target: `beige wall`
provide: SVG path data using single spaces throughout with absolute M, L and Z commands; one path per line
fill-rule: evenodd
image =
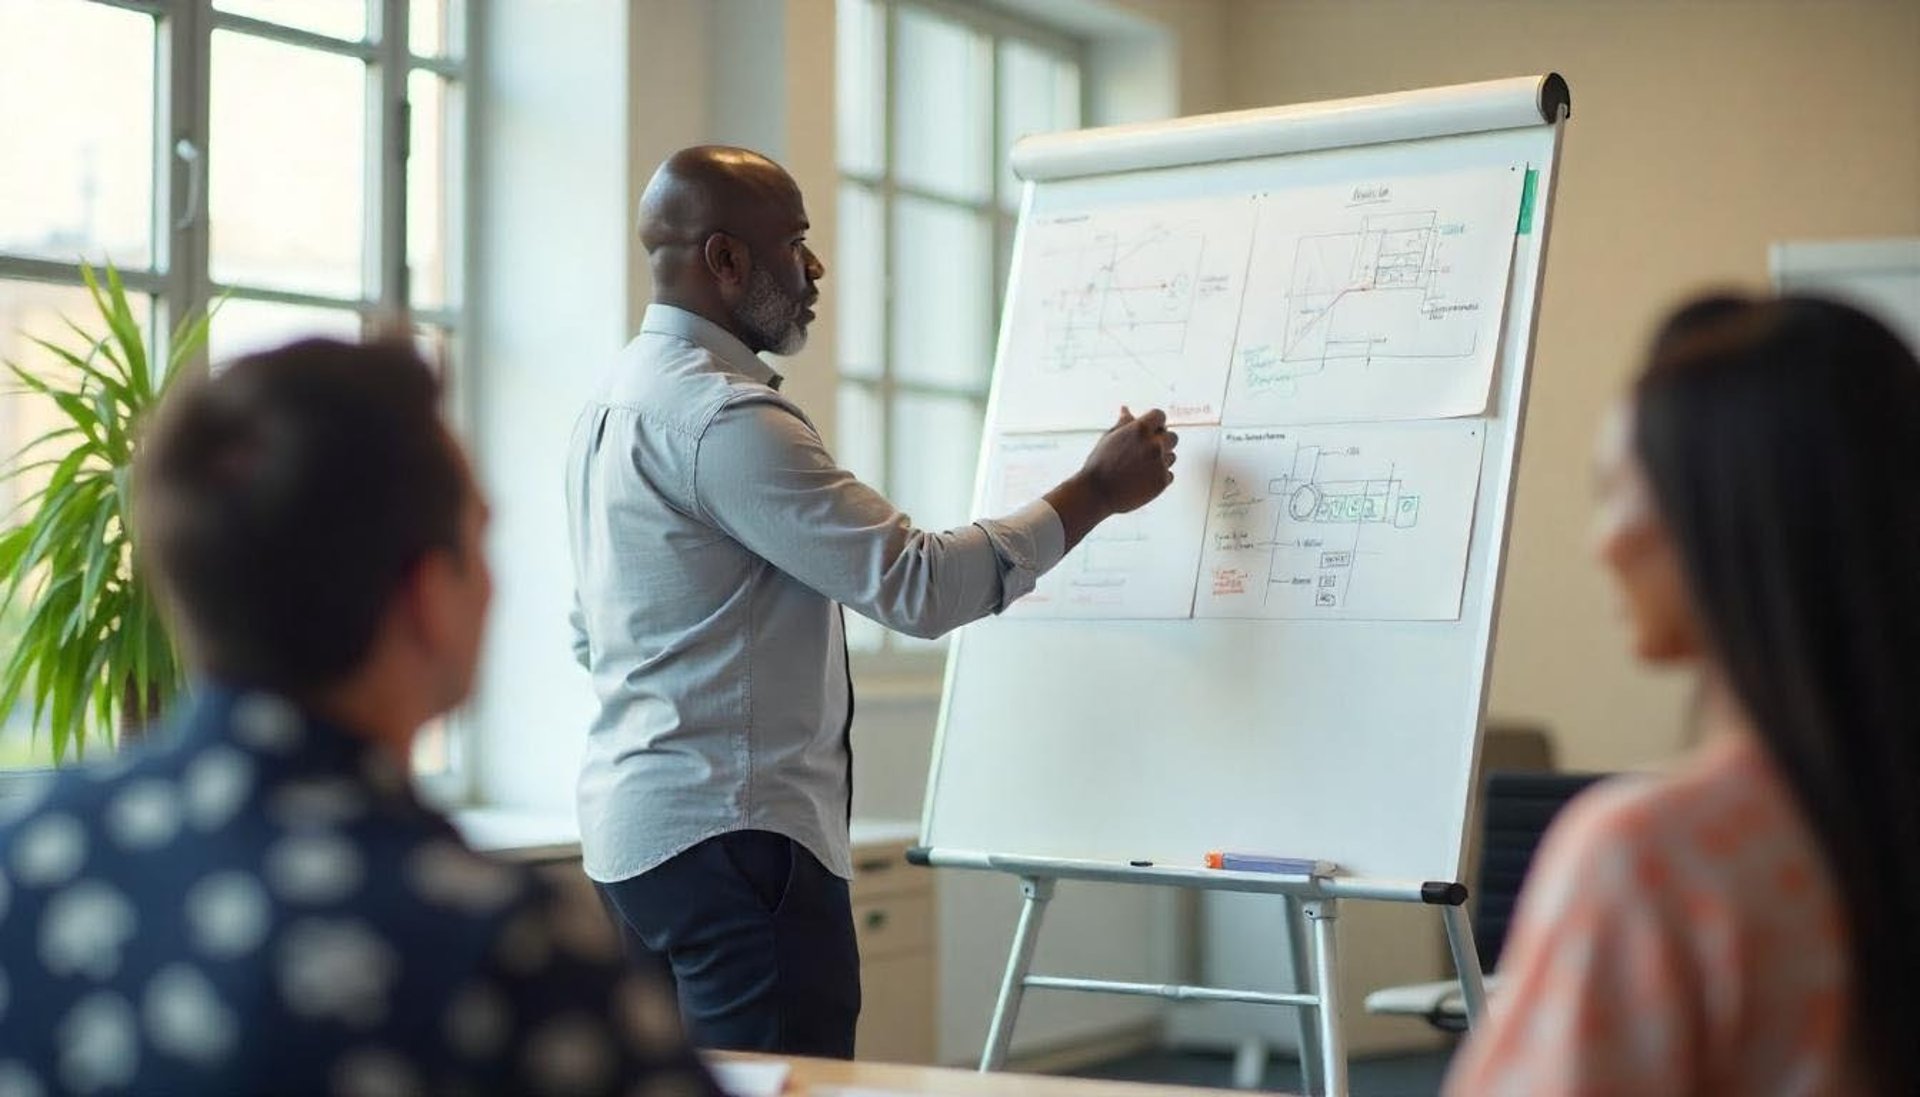
M 1225 109 L 1229 98 L 1228 70 L 1224 64 L 1230 3 L 1226 0 L 1113 0 L 1114 5 L 1159 24 L 1172 36 L 1179 110 L 1183 114 L 1206 113 Z
M 1659 761 L 1679 746 L 1684 686 L 1631 665 L 1605 584 L 1586 556 L 1589 445 L 1597 419 L 1635 365 L 1637 349 L 1661 311 L 1683 293 L 1711 284 L 1765 285 L 1767 244 L 1779 239 L 1920 232 L 1920 2 L 1894 0 L 1231 0 L 1224 58 L 1230 107 L 1259 106 L 1553 70 L 1568 78 L 1575 102 L 1560 177 L 1493 686 L 1494 714 L 1541 718 L 1555 730 L 1569 767 L 1619 768 Z

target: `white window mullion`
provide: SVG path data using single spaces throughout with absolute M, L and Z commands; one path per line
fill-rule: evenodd
M 409 25 L 408 0 L 387 0 L 375 6 L 379 21 L 377 62 L 371 67 L 372 99 L 368 130 L 367 193 L 370 197 L 366 254 L 370 287 L 386 316 L 399 316 L 409 304 L 407 249 L 407 158 L 410 129 L 407 91 L 409 71 L 407 40 Z
M 179 0 L 170 7 L 159 42 L 162 63 L 155 67 L 158 98 L 155 205 L 156 268 L 164 273 L 163 322 L 155 327 L 170 334 L 181 318 L 207 308 L 212 293 L 208 273 L 210 156 L 209 135 L 211 0 Z M 204 349 L 186 364 L 193 368 L 205 367 Z
M 896 363 L 894 358 L 896 285 L 893 240 L 895 230 L 896 172 L 895 122 L 898 108 L 895 94 L 899 13 L 897 5 L 889 1 L 883 6 L 881 40 L 882 68 L 879 92 L 883 101 L 880 131 L 881 173 L 879 192 L 881 210 L 879 240 L 882 288 L 880 362 L 877 384 L 880 432 L 879 468 L 880 490 L 890 499 L 898 493 L 893 474 L 897 434 L 894 414 Z M 897 634 L 888 629 L 880 631 L 880 651 L 889 653 L 898 647 Z

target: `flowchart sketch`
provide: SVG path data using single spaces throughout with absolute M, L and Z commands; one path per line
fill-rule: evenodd
M 1198 617 L 1381 620 L 1453 620 L 1459 617 L 1482 456 L 1484 425 L 1476 419 L 1222 431 L 1215 465 L 1195 610 Z
M 1525 171 L 1517 165 L 1261 194 L 1223 421 L 1234 426 L 1417 419 L 1477 415 L 1485 411 L 1497 360 Z
M 1102 522 L 1025 596 L 1006 611 L 1011 616 L 1062 618 L 1175 619 L 1191 617 L 1218 431 L 1215 427 L 1181 429 L 1173 482 L 1162 495 L 1146 506 Z M 1039 497 L 1079 469 L 1100 435 L 1098 431 L 1054 434 L 1003 434 L 996 439 L 988 470 L 987 515 L 1006 513 Z
M 1001 426 L 1015 431 L 1080 430 L 1107 427 L 1124 404 L 1138 413 L 1162 407 L 1174 424 L 1211 424 L 1220 421 L 1254 222 L 1252 196 L 1116 207 L 1038 217 L 1025 228 L 1002 368 Z

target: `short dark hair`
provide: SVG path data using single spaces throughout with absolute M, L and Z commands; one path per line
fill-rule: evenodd
M 147 426 L 135 464 L 135 533 L 140 555 L 190 653 L 207 672 L 234 684 L 272 689 L 298 697 L 339 682 L 364 662 L 385 609 L 412 568 L 432 549 L 459 552 L 462 515 L 470 488 L 465 464 L 439 413 L 440 386 L 431 368 L 404 343 L 356 344 L 313 338 L 240 359 L 213 374 L 180 379 Z

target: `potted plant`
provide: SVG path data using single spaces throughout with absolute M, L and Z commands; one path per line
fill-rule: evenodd
M 36 735 L 44 718 L 55 762 L 84 755 L 90 744 L 134 734 L 160 712 L 184 683 L 182 668 L 149 589 L 136 570 L 129 529 L 129 482 L 140 422 L 206 341 L 208 315 L 185 317 L 173 333 L 165 363 L 152 363 L 117 269 L 108 264 L 103 279 L 85 263 L 79 268 L 105 330 L 98 336 L 65 317 L 77 341 L 69 347 L 34 337 L 30 341 L 55 356 L 52 367 L 36 373 L 10 361 L 5 365 L 23 392 L 39 395 L 58 410 L 58 426 L 25 444 L 0 467 L 0 483 L 39 481 L 8 519 L 18 522 L 0 533 L 0 617 L 12 616 L 12 651 L 0 653 L 0 721 L 30 697 Z

